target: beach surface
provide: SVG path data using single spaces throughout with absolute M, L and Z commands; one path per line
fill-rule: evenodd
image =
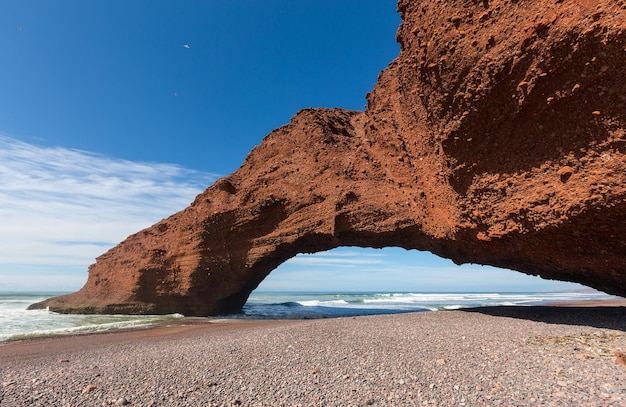
M 626 367 L 615 353 L 626 352 L 626 307 L 583 306 L 539 307 L 499 307 L 375 316 L 293 321 L 264 321 L 187 319 L 154 327 L 94 334 L 24 340 L 0 344 L 0 406 L 257 406 L 512 406 L 626 406 Z

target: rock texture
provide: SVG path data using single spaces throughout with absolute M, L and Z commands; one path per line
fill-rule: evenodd
M 103 255 L 90 267 L 88 281 L 80 291 L 35 305 L 62 312 L 182 313 L 188 315 L 207 315 L 239 311 L 251 291 L 279 264 L 299 253 L 321 251 L 344 245 L 375 247 L 395 246 L 429 251 L 459 263 L 471 262 L 509 268 L 547 278 L 578 282 L 617 295 L 626 296 L 626 6 L 623 0 L 455 0 L 436 2 L 401 0 L 398 5 L 403 21 L 396 35 L 402 52 L 380 75 L 364 113 L 339 109 L 306 109 L 297 113 L 288 124 L 270 133 L 249 155 L 239 170 L 208 188 L 188 208 L 132 236 Z

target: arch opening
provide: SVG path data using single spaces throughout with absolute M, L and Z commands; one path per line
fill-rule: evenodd
M 612 298 L 608 295 L 577 283 L 549 280 L 506 269 L 474 264 L 456 265 L 451 261 L 428 252 L 392 247 L 378 249 L 344 246 L 312 254 L 300 254 L 285 262 L 273 271 L 251 294 L 242 310 L 242 315 L 255 318 L 319 318 L 462 308 L 479 306 L 520 305 Z

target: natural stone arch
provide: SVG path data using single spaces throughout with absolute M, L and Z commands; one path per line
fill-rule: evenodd
M 396 246 L 410 249 L 427 250 L 458 263 L 488 264 L 554 279 L 577 282 L 614 294 L 626 296 L 626 107 L 626 80 L 622 74 L 626 59 L 626 16 L 623 8 L 608 0 L 588 5 L 578 2 L 559 2 L 552 5 L 510 2 L 491 9 L 486 2 L 453 1 L 441 3 L 399 1 L 403 22 L 398 32 L 401 53 L 380 76 L 364 113 L 337 109 L 304 109 L 287 125 L 272 132 L 250 153 L 239 170 L 208 188 L 186 209 L 129 238 L 97 259 L 90 268 L 88 282 L 79 292 L 35 305 L 61 312 L 181 313 L 188 315 L 207 315 L 237 311 L 260 281 L 280 263 L 300 252 L 321 251 L 344 245 L 370 247 Z M 549 20 L 537 22 L 537 16 L 554 16 Z

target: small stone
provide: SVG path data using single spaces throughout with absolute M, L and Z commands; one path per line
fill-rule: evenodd
M 115 401 L 115 405 L 121 406 L 130 404 L 130 403 L 126 398 L 122 397 L 120 398 L 119 398 Z
M 601 112 L 597 110 L 595 111 L 593 111 L 592 114 L 597 116 L 601 115 Z
M 82 390 L 82 394 L 85 394 L 90 392 L 96 389 L 97 387 L 97 386 L 93 384 L 89 384 Z
M 539 33 L 547 29 L 548 27 L 547 23 L 544 21 L 539 21 L 541 22 L 537 22 L 533 27 L 533 28 L 535 31 L 535 32 Z
M 565 175 L 569 175 L 573 174 L 574 171 L 572 167 L 568 166 L 564 166 L 558 171 L 558 175 L 562 176 Z
M 583 36 L 588 37 L 592 36 L 594 33 L 595 29 L 594 27 L 590 27 L 583 31 L 582 34 Z
M 310 373 L 315 375 L 320 374 L 320 370 L 319 368 L 315 368 L 311 371 L 312 372 Z
M 572 89 L 571 92 L 574 93 L 580 90 L 581 86 L 580 84 L 575 84 Z
M 626 354 L 622 353 L 621 351 L 615 350 L 614 352 L 615 358 L 616 356 L 615 362 L 616 364 L 626 366 Z
M 439 359 L 435 361 L 438 366 L 442 366 L 446 364 L 448 362 L 444 359 Z
M 562 182 L 566 182 L 571 176 L 574 172 L 573 168 L 569 166 L 565 166 L 560 169 L 557 173 L 560 177 Z

